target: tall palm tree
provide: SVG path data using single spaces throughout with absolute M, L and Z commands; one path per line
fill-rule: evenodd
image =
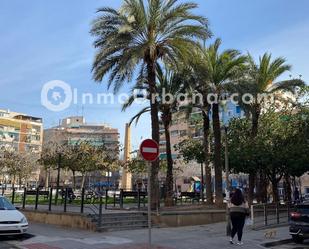
M 177 111 L 178 105 L 177 98 L 178 94 L 184 92 L 185 88 L 184 79 L 187 77 L 181 73 L 177 73 L 169 69 L 165 69 L 164 72 L 161 67 L 157 64 L 157 79 L 156 88 L 159 96 L 158 101 L 158 106 L 160 114 L 161 121 L 163 125 L 164 129 L 165 138 L 166 144 L 166 158 L 167 162 L 166 183 L 166 191 L 165 206 L 173 206 L 173 167 L 174 163 L 173 161 L 171 144 L 170 135 L 170 124 L 171 126 L 173 112 Z M 138 122 L 139 118 L 145 113 L 150 111 L 150 107 L 145 107 L 139 112 L 131 119 L 130 124 L 134 121 Z M 143 80 L 136 84 L 133 90 L 144 90 L 146 89 L 149 93 L 148 84 L 142 84 Z M 132 104 L 136 96 L 134 93 L 129 99 L 127 103 L 123 107 L 123 111 Z M 148 93 L 148 100 L 150 95 Z
M 250 103 L 244 103 L 241 97 L 239 99 L 239 104 L 251 119 L 251 135 L 253 140 L 257 136 L 258 132 L 259 119 L 263 108 L 267 107 L 267 99 L 263 98 L 259 98 L 264 94 L 276 94 L 280 96 L 282 93 L 287 92 L 293 94 L 297 88 L 303 86 L 304 82 L 299 79 L 295 79 L 280 81 L 275 81 L 286 72 L 291 70 L 291 66 L 287 64 L 285 59 L 281 57 L 276 58 L 272 60 L 271 54 L 265 53 L 259 59 L 258 65 L 250 54 L 248 56 L 248 64 L 247 73 L 245 77 L 232 85 L 229 86 L 231 92 L 240 94 L 238 96 L 244 96 L 244 94 L 250 94 L 252 97 Z M 257 169 L 253 168 L 249 173 L 249 201 L 253 202 L 253 192 L 255 184 L 255 178 Z M 259 173 L 261 179 L 260 180 L 259 189 L 263 192 L 262 195 L 266 196 L 266 186 L 263 182 L 266 177 Z M 279 101 L 292 101 L 292 99 L 278 98 Z
M 197 8 L 197 4 L 189 2 L 184 2 L 180 3 L 176 0 L 149 0 L 145 1 L 141 0 L 124 0 L 120 10 L 106 7 L 98 10 L 101 15 L 94 20 L 91 32 L 96 38 L 94 45 L 97 50 L 93 64 L 93 76 L 96 81 L 101 82 L 104 76 L 109 73 L 108 86 L 114 85 L 114 91 L 118 91 L 125 81 L 132 80 L 134 73 L 138 69 L 146 70 L 151 99 L 150 103 L 152 132 L 152 138 L 159 143 L 159 131 L 158 104 L 156 98 L 156 65 L 160 60 L 173 65 L 177 64 L 179 60 L 184 60 L 189 57 L 192 47 L 198 46 L 197 39 L 207 39 L 210 35 L 208 28 L 208 22 L 206 18 L 193 14 L 191 11 Z M 152 207 L 156 208 L 158 204 L 158 184 L 157 180 L 159 165 L 159 160 L 153 162 L 151 175 L 152 198 Z
M 192 102 L 187 107 L 187 112 L 190 114 L 194 108 L 197 108 L 202 112 L 203 140 L 204 166 L 205 170 L 206 201 L 206 203 L 210 205 L 213 204 L 212 181 L 210 162 L 209 140 L 210 130 L 210 120 L 209 116 L 210 110 L 210 106 L 207 100 L 207 95 L 210 91 L 209 85 L 207 81 L 207 73 L 204 69 L 204 62 L 202 54 L 200 49 L 194 51 L 194 55 L 192 59 L 189 64 L 186 75 L 185 84 L 186 82 L 185 88 L 188 93 L 192 96 L 197 93 L 203 96 L 199 99 L 192 100 Z
M 221 126 L 219 114 L 219 100 L 222 94 L 224 94 L 226 90 L 226 85 L 239 77 L 246 61 L 246 56 L 242 56 L 238 50 L 231 49 L 220 52 L 219 50 L 221 43 L 221 39 L 217 39 L 214 43 L 204 49 L 201 55 L 200 73 L 205 75 L 204 84 L 205 91 L 202 93 L 207 95 L 210 93 L 215 94 L 213 95 L 218 97 L 211 103 L 212 117 L 212 124 L 214 136 L 214 157 L 215 179 L 215 186 L 216 204 L 219 204 L 223 202 L 222 187 L 222 180 L 221 143 Z M 204 115 L 205 125 L 207 128 L 208 122 Z M 210 101 L 204 95 L 206 103 Z

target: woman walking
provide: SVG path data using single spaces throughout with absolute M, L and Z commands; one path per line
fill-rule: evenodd
M 232 244 L 234 244 L 233 239 L 237 232 L 238 240 L 237 245 L 241 245 L 243 244 L 242 240 L 243 230 L 245 222 L 246 217 L 249 213 L 249 208 L 247 203 L 245 202 L 244 197 L 240 189 L 236 189 L 234 194 L 233 195 L 229 204 L 230 215 L 232 224 L 232 228 L 230 242 Z

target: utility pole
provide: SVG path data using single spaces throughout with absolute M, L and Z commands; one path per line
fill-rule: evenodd
M 226 203 L 226 232 L 227 236 L 230 236 L 231 232 L 230 214 L 229 211 L 228 205 L 230 197 L 230 191 L 231 185 L 230 187 L 229 172 L 229 167 L 228 148 L 228 127 L 226 126 L 224 126 L 225 136 L 225 165 L 226 183 Z

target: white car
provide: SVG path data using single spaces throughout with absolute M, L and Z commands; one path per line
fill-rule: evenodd
M 9 202 L 7 198 L 0 196 L 0 235 L 21 235 L 25 233 L 27 231 L 28 227 L 28 222 L 25 216 L 20 212 Z

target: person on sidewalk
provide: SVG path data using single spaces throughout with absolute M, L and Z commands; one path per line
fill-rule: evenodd
M 248 204 L 245 200 L 243 195 L 240 189 L 236 189 L 232 196 L 231 200 L 228 204 L 228 205 L 230 212 L 230 216 L 232 224 L 232 228 L 230 242 L 232 244 L 234 244 L 233 239 L 237 232 L 238 239 L 237 245 L 243 245 L 242 240 L 243 230 L 245 222 L 246 217 L 249 213 L 249 209 Z

